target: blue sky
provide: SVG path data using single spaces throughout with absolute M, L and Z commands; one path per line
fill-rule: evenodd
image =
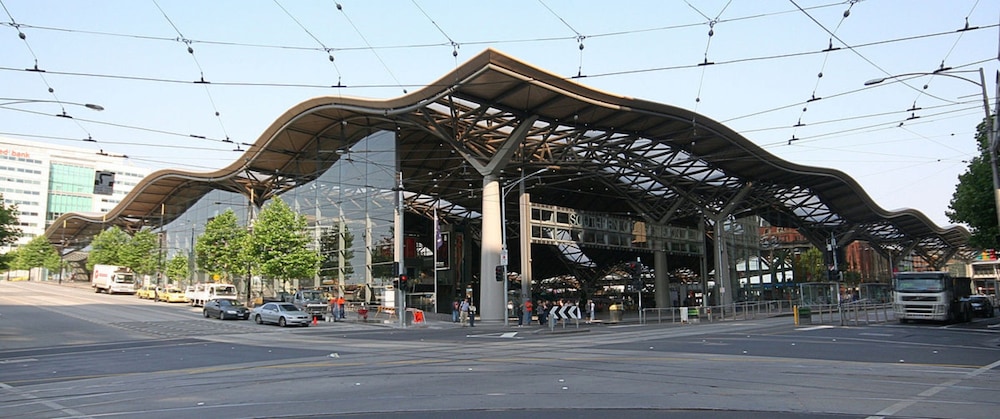
M 959 175 L 976 154 L 975 127 L 985 117 L 978 68 L 984 69 L 991 108 L 995 102 L 998 65 L 1000 2 L 991 0 L 889 0 L 839 1 L 775 0 L 601 1 L 527 0 L 458 2 L 438 0 L 384 1 L 279 0 L 201 1 L 161 0 L 0 0 L 0 132 L 7 143 L 24 139 L 127 155 L 136 166 L 210 171 L 229 164 L 241 155 L 230 142 L 251 143 L 285 110 L 311 97 L 331 95 L 383 98 L 400 96 L 433 82 L 485 48 L 494 48 L 543 69 L 596 89 L 690 109 L 730 127 L 773 154 L 795 163 L 840 169 L 857 181 L 884 209 L 917 208 L 941 226 L 949 224 L 945 214 Z M 942 76 L 909 78 L 865 88 L 864 81 L 892 75 L 931 72 L 943 65 L 975 83 Z M 56 102 L 9 103 L 16 100 L 62 101 L 71 119 L 53 117 L 63 109 Z M 73 103 L 98 103 L 106 109 L 98 113 Z

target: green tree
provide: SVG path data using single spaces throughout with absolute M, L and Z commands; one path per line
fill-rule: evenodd
M 51 244 L 45 236 L 37 236 L 24 246 L 18 249 L 13 265 L 18 269 L 29 269 L 38 267 L 42 267 L 52 271 L 59 271 L 62 262 L 59 253 Z
M 949 204 L 949 210 L 945 214 L 952 223 L 962 223 L 968 226 L 972 234 L 969 244 L 973 247 L 984 248 L 1000 248 L 997 237 L 1000 232 L 998 224 L 994 187 L 992 180 L 992 167 L 990 159 L 987 125 L 983 123 L 978 126 L 977 139 L 979 154 L 971 159 L 965 172 L 958 177 L 959 182 Z
M 334 278 L 340 278 L 338 273 L 341 259 L 344 259 L 344 270 L 343 275 L 345 279 L 353 275 L 354 271 L 351 261 L 354 257 L 352 249 L 354 237 L 345 223 L 343 233 L 343 249 L 341 249 L 340 242 L 341 231 L 340 230 L 340 225 L 336 225 L 330 228 L 323 229 L 320 239 L 321 253 L 322 257 L 320 269 L 320 276 L 325 279 Z
M 92 271 L 94 265 L 99 264 L 122 266 L 129 268 L 139 275 L 151 275 L 159 271 L 159 254 L 160 250 L 159 236 L 148 229 L 137 232 L 133 237 L 120 228 L 116 226 L 98 233 L 91 245 L 91 251 L 88 257 L 87 270 Z
M 318 253 L 309 247 L 311 239 L 307 231 L 307 222 L 304 216 L 294 213 L 291 208 L 278 196 L 263 208 L 253 227 L 253 231 L 248 240 L 249 244 L 246 248 L 245 257 L 257 261 L 255 265 L 262 275 L 286 281 L 292 279 L 313 279 L 317 273 L 320 260 Z
M 217 275 L 226 278 L 226 282 L 232 282 L 233 273 L 245 271 L 245 264 L 242 256 L 243 248 L 246 244 L 247 230 L 237 224 L 237 217 L 231 209 L 227 210 L 207 223 L 205 233 L 198 237 L 195 246 L 196 262 L 198 267 L 211 275 Z
M 8 246 L 14 244 L 22 234 L 19 225 L 18 210 L 16 205 L 12 205 L 8 206 L 3 199 L 3 195 L 0 193 L 0 246 Z M 0 256 L 0 269 L 7 269 L 9 264 L 12 260 L 12 254 L 4 254 Z
M 165 271 L 167 278 L 172 279 L 176 282 L 181 284 L 188 283 L 189 269 L 189 265 L 188 258 L 183 255 L 176 255 L 167 261 Z
M 820 282 L 827 281 L 827 268 L 824 259 L 823 253 L 818 249 L 814 247 L 810 247 L 807 251 L 801 254 L 797 262 L 798 266 L 797 272 L 802 272 L 805 276 L 805 281 L 800 282 Z
M 92 271 L 94 265 L 99 264 L 127 266 L 126 262 L 125 254 L 132 238 L 126 233 L 117 225 L 102 232 L 95 236 L 91 244 L 91 251 L 89 254 L 86 266 L 88 271 Z
M 153 275 L 160 271 L 160 265 L 161 261 L 160 254 L 161 248 L 159 235 L 148 229 L 144 229 L 129 238 L 127 246 L 119 253 L 122 258 L 122 265 L 129 267 L 138 275 Z

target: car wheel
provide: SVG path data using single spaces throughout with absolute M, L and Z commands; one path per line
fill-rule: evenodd
M 278 325 L 282 327 L 285 327 L 287 323 L 284 317 L 280 317 L 282 318 L 279 318 Z
M 226 316 L 224 312 L 220 310 L 219 314 L 218 316 L 219 320 L 225 320 L 226 318 Z
M 255 323 L 260 324 L 264 323 L 263 322 L 261 317 L 258 313 L 258 315 L 256 315 L 254 319 Z
M 203 314 L 205 318 L 209 318 L 210 317 L 209 314 L 208 310 L 203 310 Z

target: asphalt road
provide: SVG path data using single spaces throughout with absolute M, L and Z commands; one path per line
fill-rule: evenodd
M 597 418 L 610 416 L 703 418 L 902 417 L 995 418 L 1000 409 L 1000 330 L 995 319 L 979 319 L 970 325 L 886 324 L 856 327 L 813 326 L 795 327 L 789 317 L 681 325 L 600 325 L 558 328 L 555 333 L 538 326 L 520 328 L 480 322 L 475 329 L 435 320 L 422 327 L 340 322 L 297 328 L 257 325 L 249 321 L 206 319 L 194 307 L 141 300 L 131 296 L 94 294 L 88 289 L 44 283 L 0 282 L 0 416 L 7 418 L 104 417 L 176 418 L 181 417 L 439 417 L 470 413 L 487 419 L 538 416 Z

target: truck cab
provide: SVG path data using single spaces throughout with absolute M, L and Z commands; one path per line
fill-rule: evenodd
M 972 310 L 970 304 L 966 298 L 972 293 L 971 278 L 963 277 L 953 277 L 947 272 L 901 272 L 894 278 L 893 287 L 895 316 L 902 324 L 912 320 L 928 320 L 944 322 L 967 322 L 972 320 Z
M 319 290 L 298 290 L 292 297 L 292 303 L 301 310 L 320 320 L 324 320 L 327 313 L 328 306 L 328 302 L 323 291 Z

